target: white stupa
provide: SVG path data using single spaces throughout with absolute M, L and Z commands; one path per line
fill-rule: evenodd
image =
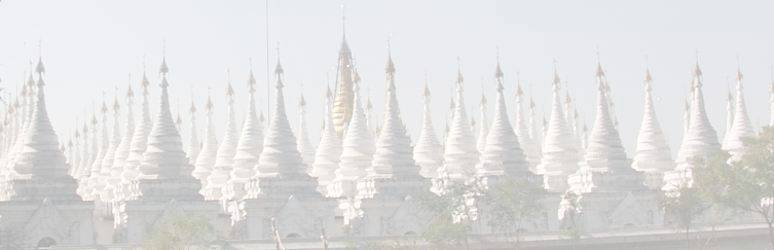
M 197 109 L 194 101 L 192 101 L 189 109 L 190 117 L 190 124 L 189 141 L 187 153 L 187 157 L 189 160 L 189 164 L 194 165 L 201 149 L 201 145 L 199 141 L 198 134 L 196 115 Z
M 289 176 L 306 175 L 306 168 L 297 149 L 296 139 L 289 124 L 285 107 L 283 88 L 284 88 L 283 69 L 278 59 L 278 62 L 275 71 L 277 79 L 275 86 L 276 90 L 276 100 L 275 109 L 263 142 L 263 149 L 260 155 L 257 169 L 258 179 L 275 178 L 279 176 Z
M 249 98 L 246 117 L 242 126 L 242 130 L 237 145 L 234 160 L 234 167 L 231 173 L 230 179 L 223 189 L 223 199 L 232 201 L 241 199 L 245 194 L 245 186 L 256 173 L 255 168 L 256 164 L 258 164 L 260 155 L 262 151 L 263 130 L 256 111 L 255 103 L 256 81 L 251 70 L 247 83 Z
M 735 99 L 732 93 L 730 86 L 729 87 L 726 99 L 726 126 L 724 132 L 725 133 L 722 140 L 722 147 L 725 151 L 725 147 L 726 141 L 729 141 L 730 132 L 733 125 L 735 109 L 734 101 Z
M 525 116 L 524 107 L 532 104 L 527 102 L 520 82 L 517 85 L 515 97 L 516 97 L 515 116 L 515 126 L 514 131 L 518 139 L 519 144 L 521 147 L 528 163 L 529 163 L 529 168 L 534 174 L 536 171 L 536 167 L 540 162 L 540 153 L 539 146 L 536 142 L 533 135 L 533 120 L 531 114 L 529 118 Z M 534 108 L 530 107 L 530 115 L 533 111 Z
M 555 68 L 554 72 L 552 109 L 550 119 L 546 127 L 544 126 L 545 132 L 543 145 L 541 162 L 537 167 L 538 173 L 544 175 L 544 184 L 546 189 L 552 192 L 563 192 L 568 189 L 567 180 L 567 176 L 575 172 L 578 168 L 578 163 L 580 160 L 579 150 L 576 145 L 572 131 L 566 120 L 562 106 L 560 88 L 561 82 L 558 73 Z
M 745 147 L 743 139 L 755 136 L 755 132 L 747 112 L 743 89 L 743 76 L 740 69 L 738 70 L 736 80 L 737 80 L 735 104 L 735 111 L 731 128 L 728 131 L 723 144 L 722 149 L 728 151 L 731 155 L 731 161 L 739 160 L 744 155 Z
M 677 165 L 675 169 L 665 174 L 664 180 L 665 184 L 662 188 L 666 191 L 671 191 L 684 185 L 691 186 L 693 181 L 692 170 L 695 165 L 695 160 L 702 160 L 713 155 L 721 150 L 718 142 L 717 133 L 711 125 L 708 118 L 705 110 L 703 93 L 702 89 L 702 73 L 697 61 L 693 74 L 693 80 L 692 100 L 690 106 L 690 124 L 686 133 L 683 138 L 676 160 Z
M 147 142 L 147 149 L 143 155 L 140 167 L 139 185 L 141 192 L 147 182 L 147 188 L 155 188 L 157 184 L 172 180 L 177 181 L 188 182 L 188 178 L 192 179 L 191 174 L 184 171 L 188 168 L 188 161 L 183 150 L 180 135 L 175 126 L 171 113 L 169 104 L 167 75 L 169 71 L 165 59 L 164 59 L 160 68 L 161 78 L 160 84 L 161 88 L 161 98 L 159 112 L 150 132 Z M 156 195 L 165 196 L 164 199 L 169 199 L 169 195 L 180 194 L 180 197 L 171 196 L 177 199 L 196 199 L 198 196 L 196 190 L 188 190 L 184 189 L 173 193 L 150 193 L 142 192 L 144 200 L 147 196 Z
M 130 85 L 127 90 L 126 97 L 126 117 L 123 136 L 120 141 L 120 143 L 116 149 L 114 161 L 111 170 L 111 176 L 120 178 L 124 168 L 126 164 L 126 161 L 130 153 L 130 149 L 132 137 L 134 133 L 135 126 L 134 119 L 134 93 Z
M 427 82 L 426 81 L 423 90 L 423 107 L 422 128 L 418 139 L 413 151 L 414 156 L 413 157 L 417 165 L 420 165 L 420 173 L 423 177 L 431 179 L 438 178 L 438 170 L 443 164 L 443 148 L 436 135 L 432 120 L 432 111 L 430 105 L 431 98 L 431 93 Z
M 214 105 L 211 96 L 208 96 L 205 106 L 206 118 L 206 123 L 204 131 L 204 138 L 202 144 L 203 145 L 201 150 L 197 157 L 194 170 L 192 174 L 196 179 L 200 180 L 204 187 L 215 163 L 218 145 L 218 142 L 215 134 L 215 130 L 213 118 Z
M 388 59 L 386 68 L 387 80 L 387 98 L 385 101 L 384 116 L 378 138 L 376 142 L 371 166 L 368 170 L 368 176 L 374 178 L 409 178 L 418 177 L 419 168 L 415 163 L 412 153 L 411 140 L 408 135 L 401 116 L 396 94 L 395 77 L 395 68 L 391 56 Z
M 17 136 L 22 146 L 10 163 L 7 178 L 0 180 L 0 214 L 3 220 L 3 230 L 18 230 L 23 237 L 12 243 L 24 246 L 36 246 L 44 239 L 63 245 L 93 245 L 92 204 L 81 200 L 76 191 L 78 183 L 69 175 L 65 155 L 61 150 L 57 135 L 53 128 L 48 116 L 45 95 L 45 83 L 43 77 L 45 70 L 42 59 L 39 59 L 35 70 L 38 76 L 36 84 L 35 98 L 28 101 L 35 104 L 28 109 L 32 114 L 27 121 L 27 127 L 22 134 Z
M 575 194 L 578 198 L 577 206 L 582 208 L 582 213 L 575 219 L 583 231 L 594 232 L 634 226 L 649 226 L 658 223 L 655 214 L 662 208 L 658 204 L 657 193 L 647 189 L 639 172 L 631 168 L 616 127 L 610 102 L 611 91 L 602 67 L 598 64 L 596 77 L 598 85 L 597 108 L 595 121 L 589 136 L 584 160 L 579 164 L 581 169 L 567 178 L 570 188 L 567 193 Z
M 455 104 L 451 126 L 445 143 L 444 156 L 444 165 L 440 170 L 443 176 L 447 176 L 452 179 L 465 180 L 475 177 L 475 167 L 479 160 L 479 153 L 476 147 L 476 142 L 471 130 L 465 107 L 463 85 L 463 76 L 459 69 L 456 84 L 456 97 Z
M 103 101 L 100 112 L 102 117 L 100 123 L 96 123 L 96 119 L 93 119 L 92 124 L 94 131 L 94 135 L 95 141 L 98 137 L 99 139 L 98 143 L 95 143 L 96 147 L 94 152 L 96 152 L 93 158 L 93 162 L 90 167 L 90 174 L 87 180 L 79 186 L 79 193 L 83 198 L 85 200 L 92 201 L 99 197 L 95 197 L 95 186 L 104 179 L 101 173 L 102 161 L 109 145 L 108 134 L 108 126 L 107 117 L 108 109 L 106 103 Z M 98 124 L 99 124 L 99 128 L 97 129 Z
M 400 215 L 407 207 L 418 206 L 412 198 L 418 196 L 422 193 L 429 193 L 430 182 L 419 174 L 420 169 L 414 162 L 412 151 L 411 142 L 402 119 L 396 92 L 395 77 L 395 66 L 389 52 L 388 59 L 385 69 L 386 73 L 386 97 L 383 116 L 373 156 L 373 160 L 366 177 L 362 179 L 358 185 L 358 197 L 364 216 L 361 223 L 355 224 L 366 236 L 383 236 L 387 235 L 398 236 L 404 235 L 408 232 L 416 232 L 421 227 L 412 227 L 413 221 Z M 383 224 L 394 225 L 401 225 L 401 227 L 384 229 Z
M 645 98 L 642 122 L 637 137 L 636 147 L 632 165 L 633 169 L 643 172 L 646 180 L 644 184 L 653 189 L 658 189 L 663 185 L 662 181 L 664 172 L 671 171 L 674 167 L 674 163 L 671 156 L 671 151 L 661 127 L 655 110 L 655 106 L 653 101 L 652 78 L 649 70 L 647 69 L 644 82 L 645 90 Z
M 93 146 L 90 141 L 91 136 L 92 134 L 88 127 L 89 122 L 87 118 L 84 122 L 82 129 L 82 142 L 81 159 L 78 168 L 77 173 L 75 173 L 74 177 L 81 182 L 88 178 L 90 174 L 91 156 L 91 150 Z
M 361 103 L 361 96 L 359 92 L 360 83 L 356 80 L 354 90 L 355 94 L 354 99 L 354 111 L 350 122 L 343 139 L 342 146 L 342 154 L 340 160 L 339 168 L 335 171 L 336 177 L 329 186 L 327 194 L 330 197 L 354 197 L 357 193 L 356 185 L 358 180 L 366 176 L 366 171 L 371 165 L 375 149 L 373 135 L 366 125 L 366 115 Z
M 241 221 L 240 214 L 244 214 L 244 224 L 248 237 L 254 239 L 268 239 L 266 230 L 274 220 L 277 226 L 283 229 L 283 233 L 292 234 L 297 234 L 303 237 L 313 237 L 319 234 L 319 223 L 333 223 L 333 217 L 335 202 L 324 198 L 316 189 L 318 184 L 315 179 L 307 174 L 305 166 L 296 145 L 296 139 L 290 126 L 285 109 L 283 69 L 278 59 L 275 72 L 277 79 L 276 85 L 274 113 L 271 117 L 271 121 L 264 138 L 262 151 L 258 161 L 257 175 L 246 186 L 246 195 L 242 200 L 229 208 L 232 213 L 232 223 Z
M 226 129 L 223 140 L 220 144 L 217 151 L 215 163 L 211 173 L 207 178 L 207 184 L 203 191 L 205 198 L 215 200 L 220 199 L 222 190 L 229 178 L 234 166 L 234 158 L 239 137 L 234 106 L 234 91 L 229 80 L 226 87 L 227 107 Z
M 479 104 L 479 126 L 477 138 L 476 147 L 479 153 L 483 153 L 484 149 L 486 145 L 486 140 L 489 130 L 489 126 L 487 114 L 487 99 L 484 93 L 483 82 L 482 84 L 482 93 L 481 98 Z M 472 119 L 471 123 L 471 127 L 475 128 L 476 123 Z
M 125 129 L 123 135 L 114 153 L 114 160 L 107 178 L 106 179 L 106 186 L 100 195 L 103 201 L 110 201 L 123 196 L 122 192 L 122 174 L 126 164 L 126 160 L 129 154 L 131 139 L 134 129 L 133 104 L 133 98 L 134 94 L 130 86 L 126 94 L 126 102 L 127 110 L 126 114 Z M 117 130 L 119 126 L 115 126 Z
M 93 190 L 94 194 L 104 201 L 103 198 L 112 197 L 111 195 L 103 195 L 107 186 L 108 180 L 111 176 L 112 169 L 116 151 L 121 139 L 120 128 L 120 104 L 117 95 L 112 106 L 113 116 L 113 127 L 111 130 L 112 135 L 110 136 L 109 145 L 102 160 L 101 160 L 100 179 L 97 183 L 94 183 Z
M 153 124 L 151 117 L 149 103 L 149 89 L 150 83 L 144 73 L 141 82 L 142 94 L 142 98 L 140 114 L 138 118 L 138 123 L 134 129 L 130 145 L 130 149 L 122 175 L 124 182 L 129 182 L 135 180 L 139 174 L 139 166 L 143 158 L 143 154 L 146 150 L 148 137 Z
M 82 150 L 81 137 L 79 128 L 79 124 L 76 122 L 72 141 L 73 143 L 73 149 L 72 154 L 69 159 L 70 169 L 69 174 L 73 177 L 77 179 L 80 169 L 79 170 L 81 160 Z
M 602 65 L 598 64 L 596 76 L 598 85 L 597 109 L 595 121 L 591 131 L 584 159 L 580 164 L 580 169 L 568 178 L 570 190 L 578 194 L 597 192 L 616 192 L 645 189 L 639 174 L 630 167 L 631 163 L 627 156 L 619 135 L 614 123 L 608 101 L 610 100 L 607 80 Z
M 538 123 L 543 123 L 538 118 L 536 112 L 536 105 L 534 101 L 532 96 L 530 96 L 529 103 L 529 119 L 528 123 L 529 135 L 530 137 L 536 145 L 535 146 L 538 153 L 538 157 L 539 161 L 537 162 L 539 165 L 542 155 L 542 148 L 541 148 L 543 136 L 543 131 Z M 537 166 L 535 166 L 532 172 L 537 174 Z
M 503 73 L 498 59 L 495 76 L 497 95 L 495 111 L 491 127 L 485 139 L 486 142 L 481 157 L 481 162 L 476 166 L 477 170 L 477 175 L 486 179 L 497 176 L 524 177 L 529 173 L 529 163 L 527 162 L 517 136 L 510 122 L 503 92 Z
M 308 170 L 310 173 L 314 161 L 315 151 L 314 146 L 310 143 L 309 136 L 307 128 L 306 113 L 306 106 L 307 104 L 302 92 L 299 96 L 298 105 L 298 131 L 297 146 L 300 153 L 305 164 L 309 168 Z
M 131 182 L 129 189 L 133 191 L 136 197 L 117 201 L 112 204 L 115 226 L 123 231 L 128 244 L 138 244 L 146 239 L 148 233 L 147 229 L 180 213 L 184 212 L 186 216 L 202 217 L 208 220 L 210 224 L 216 227 L 225 223 L 217 214 L 218 204 L 204 201 L 203 197 L 198 192 L 201 188 L 200 182 L 191 175 L 191 168 L 186 157 L 180 135 L 177 129 L 170 110 L 168 88 L 168 74 L 169 70 L 164 57 L 160 70 L 161 77 L 160 82 L 161 91 L 159 112 L 149 134 L 147 141 L 147 149 L 143 155 L 139 169 L 140 173 L 136 180 Z M 155 218 L 150 221 L 146 218 Z
M 316 177 L 320 188 L 319 189 L 326 193 L 328 184 L 336 177 L 335 172 L 339 165 L 340 159 L 342 152 L 342 140 L 337 135 L 334 127 L 331 109 L 332 101 L 332 94 L 328 86 L 326 93 L 326 98 L 323 129 L 322 130 L 321 137 L 315 156 L 315 158 L 310 175 Z

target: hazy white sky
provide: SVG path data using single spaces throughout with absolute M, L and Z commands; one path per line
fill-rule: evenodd
M 387 37 L 392 34 L 392 52 L 397 65 L 398 92 L 404 119 L 414 139 L 420 128 L 420 93 L 424 72 L 428 72 L 433 95 L 434 120 L 440 135 L 456 70 L 456 57 L 461 57 L 466 80 L 466 99 L 469 113 L 477 118 L 482 83 L 491 103 L 494 99 L 493 73 L 496 47 L 500 48 L 511 108 L 516 72 L 520 72 L 523 82 L 530 85 L 541 112 L 549 109 L 552 59 L 558 59 L 560 71 L 589 126 L 593 120 L 596 90 L 594 79 L 595 48 L 599 47 L 612 87 L 623 140 L 631 155 L 642 112 L 642 83 L 646 54 L 655 79 L 655 92 L 658 97 L 657 112 L 675 152 L 681 137 L 681 103 L 687 91 L 691 68 L 698 49 L 705 76 L 705 96 L 711 122 L 722 137 L 725 126 L 725 92 L 735 73 L 738 54 L 745 74 L 747 105 L 755 127 L 764 125 L 768 119 L 768 91 L 774 59 L 774 42 L 772 4 L 766 1 L 676 1 L 662 0 L 640 1 L 436 1 L 393 0 L 389 1 L 347 1 L 347 34 L 363 79 L 372 96 L 378 118 L 382 107 Z M 154 82 L 154 104 L 158 96 L 156 74 L 162 50 L 162 40 L 166 39 L 174 106 L 177 101 L 183 111 L 189 106 L 192 87 L 198 106 L 202 105 L 209 85 L 222 121 L 225 110 L 223 98 L 227 67 L 231 69 L 234 88 L 245 89 L 249 58 L 253 58 L 253 66 L 260 81 L 261 108 L 265 110 L 266 50 L 264 1 L 148 0 L 120 1 L 88 0 L 3 0 L 0 4 L 0 75 L 3 86 L 12 90 L 21 82 L 29 59 L 38 55 L 37 42 L 43 40 L 43 53 L 48 71 L 47 84 L 49 111 L 61 138 L 65 141 L 77 115 L 81 119 L 100 101 L 103 91 L 112 99 L 116 85 L 124 92 L 131 72 L 136 89 L 144 54 L 147 58 L 148 70 Z M 313 141 L 317 140 L 321 114 L 322 93 L 328 75 L 332 78 L 341 36 L 341 1 L 270 0 L 270 64 L 276 61 L 275 45 L 279 42 L 287 81 L 286 93 L 291 122 L 296 127 L 296 104 L 301 82 L 311 110 L 308 119 Z M 237 102 L 240 118 L 245 108 L 246 91 L 240 91 Z

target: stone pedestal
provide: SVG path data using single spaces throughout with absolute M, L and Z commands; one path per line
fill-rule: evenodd
M 317 184 L 314 178 L 307 175 L 279 176 L 274 175 L 260 178 L 245 186 L 260 189 L 258 195 L 251 195 L 257 192 L 248 190 L 242 205 L 245 213 L 245 220 L 240 222 L 242 229 L 235 234 L 235 238 L 247 240 L 271 240 L 271 223 L 273 218 L 282 238 L 293 239 L 318 239 L 323 226 L 329 236 L 341 235 L 339 224 L 335 223 L 335 209 L 337 205 L 335 200 L 325 197 L 316 190 Z
M 422 195 L 435 195 L 430 192 L 431 183 L 417 174 L 411 177 L 389 176 L 373 176 L 362 179 L 358 184 L 358 200 L 360 200 L 360 208 L 363 212 L 363 217 L 357 222 L 360 234 L 367 237 L 397 237 L 409 235 L 421 235 L 429 219 L 433 217 L 427 214 L 419 203 Z
M 544 187 L 548 192 L 555 193 L 562 193 L 569 188 L 568 182 L 568 178 L 570 174 L 565 171 L 542 171 L 543 179 L 543 183 Z
M 643 175 L 625 165 L 626 167 L 612 171 L 595 170 L 589 167 L 585 167 L 569 177 L 568 182 L 571 186 L 570 191 L 578 195 L 577 206 L 580 210 L 577 223 L 580 227 L 580 232 L 587 233 L 605 231 L 627 228 L 648 227 L 661 224 L 662 218 L 659 207 L 658 192 L 647 188 L 643 183 Z
M 61 245 L 88 245 L 94 243 L 94 226 L 92 222 L 93 203 L 83 201 L 76 193 L 76 181 L 67 175 L 53 180 L 27 179 L 6 180 L 1 183 L 2 189 L 0 197 L 0 229 L 4 246 L 16 246 L 20 249 L 33 248 L 38 246 Z
M 118 225 L 124 233 L 123 237 L 116 237 L 116 241 L 134 244 L 139 244 L 148 238 L 148 234 L 153 232 L 154 227 L 164 220 L 175 220 L 187 218 L 194 219 L 206 219 L 213 228 L 222 229 L 228 226 L 228 218 L 224 216 L 218 203 L 214 201 L 205 201 L 198 192 L 201 186 L 198 180 L 190 177 L 175 179 L 141 179 L 135 182 L 133 189 L 139 191 L 139 196 L 135 199 L 118 202 L 114 204 L 114 215 Z

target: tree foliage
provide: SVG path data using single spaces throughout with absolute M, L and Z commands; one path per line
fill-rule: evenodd
M 171 249 L 177 250 L 188 249 L 206 249 L 206 245 L 216 239 L 214 230 L 205 217 L 180 214 L 170 216 L 155 226 L 145 243 L 145 248 L 154 250 Z
M 743 139 L 744 149 L 741 157 L 734 157 L 730 161 L 728 155 L 724 154 L 711 158 L 706 166 L 696 173 L 697 186 L 706 200 L 714 204 L 735 210 L 757 215 L 766 222 L 769 229 L 770 241 L 774 248 L 774 217 L 772 205 L 774 201 L 774 127 L 766 127 L 756 137 Z

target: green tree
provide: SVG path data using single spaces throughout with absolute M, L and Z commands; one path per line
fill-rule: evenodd
M 496 231 L 502 232 L 507 236 L 509 241 L 515 237 L 515 247 L 518 247 L 526 223 L 533 219 L 541 212 L 543 208 L 539 202 L 545 193 L 543 188 L 526 178 L 502 178 L 488 188 L 480 198 L 480 202 L 486 211 L 481 211 L 486 214 L 487 224 Z
M 690 248 L 691 242 L 691 229 L 696 218 L 697 217 L 710 207 L 704 196 L 700 187 L 700 184 L 694 181 L 693 185 L 682 185 L 675 190 L 668 191 L 663 198 L 662 205 L 665 211 L 665 214 L 670 218 L 672 218 L 677 227 L 681 228 L 684 231 L 688 248 Z
M 765 127 L 756 137 L 744 139 L 745 153 L 739 158 L 728 162 L 728 155 L 719 155 L 711 159 L 705 168 L 698 172 L 696 178 L 704 196 L 713 203 L 735 210 L 753 214 L 759 216 L 767 224 L 770 244 L 774 249 L 774 210 L 773 206 L 774 198 L 774 127 Z
M 205 217 L 180 214 L 176 214 L 164 219 L 158 224 L 154 228 L 145 243 L 145 249 L 160 250 L 207 249 L 208 244 L 216 240 L 216 235 L 213 228 Z
M 426 228 L 422 233 L 422 237 L 427 241 L 436 245 L 441 249 L 447 249 L 454 246 L 464 246 L 468 249 L 468 237 L 476 217 L 476 209 L 472 206 L 470 201 L 471 197 L 478 193 L 477 186 L 471 183 L 455 183 L 448 184 L 444 189 L 444 195 L 438 195 L 426 192 L 417 195 L 420 206 L 432 215 Z

